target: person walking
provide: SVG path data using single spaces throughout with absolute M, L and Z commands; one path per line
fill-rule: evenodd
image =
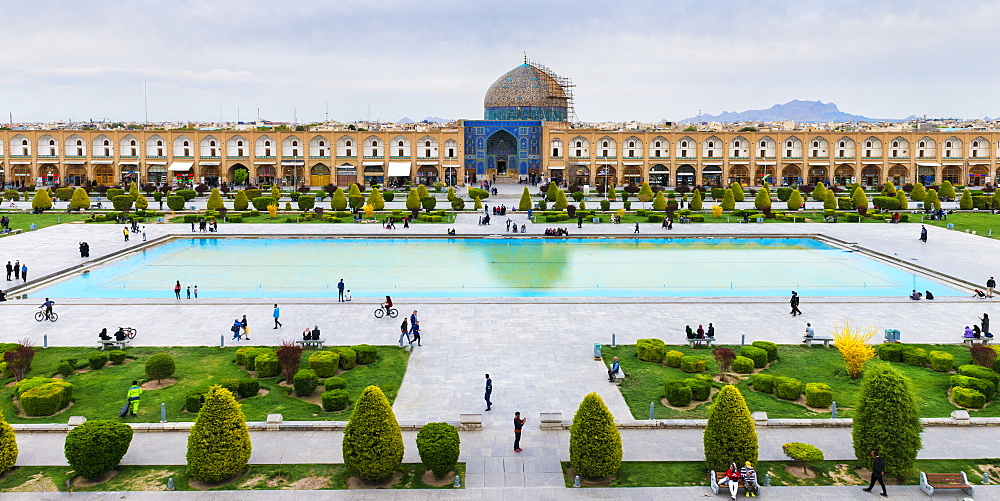
M 11 281 L 11 277 L 13 269 L 13 267 L 10 261 L 8 261 L 6 265 L 6 279 L 7 281 Z M 82 254 L 82 249 L 81 251 L 81 256 Z
M 514 419 L 514 442 L 513 446 L 514 452 L 519 453 L 523 451 L 520 447 L 520 443 L 522 428 L 526 421 L 526 418 L 521 418 L 519 412 L 515 412 Z
M 240 319 L 236 319 L 230 329 L 233 334 L 231 341 L 241 341 L 241 334 L 242 324 Z
M 487 404 L 485 411 L 490 411 L 492 404 L 491 400 L 492 386 L 492 381 L 489 374 L 485 374 L 486 381 L 485 390 L 485 400 Z
M 417 310 L 413 310 L 413 311 L 409 318 L 410 324 L 410 332 L 412 335 L 413 328 L 417 322 Z
M 282 325 L 279 320 L 280 316 L 280 309 L 277 304 L 274 304 L 273 315 L 274 322 L 275 324 L 274 329 L 277 329 L 282 326 Z
M 410 342 L 409 329 L 407 319 L 404 317 L 400 327 L 401 333 L 400 331 L 399 344 L 401 347 L 403 344 L 403 339 L 405 335 L 408 344 Z
M 27 281 L 27 278 L 28 268 L 26 264 L 22 264 L 21 269 L 21 276 L 23 283 Z
M 992 276 L 987 280 L 986 285 L 987 293 L 987 297 L 992 298 L 993 296 L 994 290 L 996 286 L 996 283 L 993 276 Z
M 182 287 L 178 279 L 175 284 L 174 289 L 176 299 L 181 300 L 180 293 Z
M 14 279 L 15 281 L 19 279 L 20 279 L 20 264 L 19 260 L 16 260 L 14 266 L 13 265 L 14 271 Z
M 129 241 L 129 230 L 127 226 L 126 225 L 123 229 L 124 241 Z
M 794 316 L 802 314 L 798 307 L 800 302 L 799 297 L 795 291 L 792 291 L 790 301 L 791 310 L 790 314 Z
M 871 478 L 870 485 L 866 488 L 862 489 L 866 492 L 872 492 L 876 481 L 881 485 L 882 491 L 881 495 L 888 498 L 883 477 L 884 475 L 884 462 L 876 450 L 872 450 L 870 454 L 873 459 L 871 471 Z
M 927 230 L 926 228 L 923 224 L 921 227 L 920 237 L 920 241 L 926 243 L 927 241 Z
M 130 417 L 136 417 L 139 406 L 139 403 L 142 390 L 135 379 L 127 393 L 128 409 Z
M 338 298 L 339 302 L 344 302 L 344 298 L 345 284 L 343 279 L 341 278 L 337 285 L 338 291 Z
M 636 221 L 634 229 L 634 233 L 637 234 L 639 233 L 639 223 L 637 222 Z
M 417 342 L 418 346 L 422 346 L 421 343 L 420 329 L 418 321 L 414 321 L 411 326 L 412 334 L 412 338 L 410 342 L 411 346 L 413 342 Z
M 240 324 L 243 330 L 243 335 L 245 339 L 249 341 L 250 340 L 249 335 L 248 322 L 245 314 L 244 316 L 243 314 Z
M 142 226 L 141 233 L 142 237 L 142 241 L 147 241 L 147 238 L 145 226 Z

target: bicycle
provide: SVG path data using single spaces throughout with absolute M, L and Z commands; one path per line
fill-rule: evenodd
M 136 335 L 136 330 L 135 328 L 127 327 L 119 327 L 120 330 L 122 330 L 128 339 L 134 339 Z
M 385 307 L 381 307 L 375 310 L 374 314 L 376 318 L 381 318 L 385 315 L 387 311 Z M 398 314 L 398 310 L 394 308 L 388 308 L 388 314 L 390 318 L 396 318 Z
M 34 317 L 36 321 L 41 322 L 47 320 L 54 322 L 58 320 L 58 315 L 54 312 L 39 311 L 35 313 Z

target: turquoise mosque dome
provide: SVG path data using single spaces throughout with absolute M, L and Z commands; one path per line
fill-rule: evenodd
M 484 100 L 485 120 L 537 120 L 567 122 L 570 98 L 565 87 L 553 73 L 527 62 L 503 74 L 488 89 Z

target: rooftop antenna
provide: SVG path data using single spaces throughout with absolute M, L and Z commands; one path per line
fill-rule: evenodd
M 147 88 L 146 83 L 144 83 L 144 123 L 148 123 L 148 99 Z
M 237 123 L 239 123 L 240 119 L 240 110 L 238 106 L 237 108 Z
M 297 125 L 297 108 L 294 108 L 293 106 L 293 124 L 296 125 Z
M 261 108 L 257 107 L 257 121 L 260 121 L 260 109 Z
M 328 122 L 329 122 L 329 117 L 328 100 L 325 104 L 325 121 Z

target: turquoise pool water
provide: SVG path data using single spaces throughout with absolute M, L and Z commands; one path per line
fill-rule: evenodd
M 616 296 L 620 297 L 707 296 L 787 296 L 792 289 L 805 296 L 907 296 L 912 289 L 934 291 L 936 295 L 958 294 L 938 283 L 812 239 L 621 239 L 388 239 L 384 238 L 284 239 L 193 238 L 175 240 L 113 262 L 47 287 L 34 295 L 56 298 L 170 298 L 176 279 L 185 287 L 198 285 L 200 297 L 276 298 L 336 296 L 338 279 L 343 278 L 354 297 L 471 297 Z

